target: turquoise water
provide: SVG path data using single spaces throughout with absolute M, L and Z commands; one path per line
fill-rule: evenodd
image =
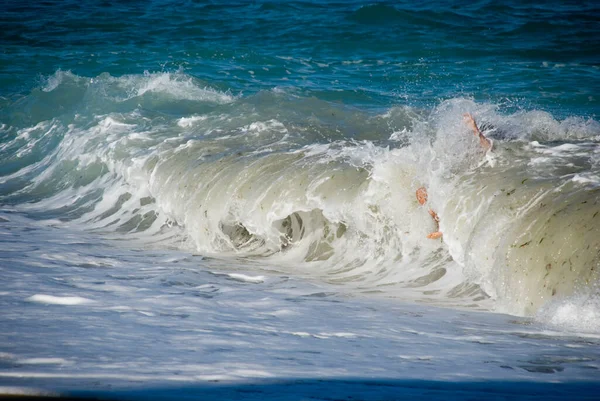
M 600 102 L 600 7 L 594 2 L 501 2 L 225 1 L 47 1 L 29 4 L 10 0 L 0 4 L 0 324 L 0 392 L 76 391 L 142 399 L 153 386 L 165 397 L 211 394 L 234 398 L 250 386 L 269 399 L 280 399 L 281 386 L 293 386 L 288 399 L 325 398 L 319 380 L 342 398 L 386 399 L 392 389 L 426 399 L 433 388 L 446 400 L 464 396 L 535 399 L 580 390 L 580 399 L 594 398 L 600 369 Z M 470 113 L 494 147 L 483 148 L 464 115 Z M 422 207 L 414 195 L 421 186 L 428 190 L 428 202 Z M 435 241 L 426 237 L 438 229 L 442 236 Z
M 508 108 L 541 108 L 561 117 L 572 115 L 593 116 L 598 114 L 599 65 L 598 18 L 600 12 L 596 2 L 542 2 L 525 5 L 518 1 L 477 1 L 473 2 L 429 1 L 416 5 L 412 2 L 312 1 L 273 2 L 267 1 L 243 2 L 164 1 L 113 3 L 100 1 L 66 2 L 48 1 L 24 5 L 20 2 L 7 1 L 2 4 L 2 53 L 0 57 L 0 86 L 2 96 L 9 99 L 26 94 L 59 69 L 90 78 L 106 73 L 114 76 L 180 70 L 219 89 L 247 95 L 279 86 L 292 87 L 307 96 L 363 107 L 386 108 L 393 104 L 431 106 L 443 99 L 459 96 L 470 96 L 479 101 L 490 101 Z

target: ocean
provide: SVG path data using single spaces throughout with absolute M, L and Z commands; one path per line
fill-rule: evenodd
M 320 1 L 127 1 L 75 0 L 28 2 L 3 0 L 0 9 L 0 393 L 133 399 L 381 400 L 400 399 L 596 399 L 600 384 L 600 6 L 594 1 Z M 422 187 L 428 198 L 419 203 L 416 193 Z

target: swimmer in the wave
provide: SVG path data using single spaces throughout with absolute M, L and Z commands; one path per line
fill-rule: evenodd
M 493 146 L 493 142 L 482 133 L 473 117 L 470 113 L 465 113 L 463 116 L 466 123 L 470 126 L 473 131 L 475 136 L 478 136 L 481 146 L 487 151 L 491 150 Z
M 478 136 L 480 143 L 486 152 L 491 150 L 493 146 L 493 142 L 482 133 L 477 124 L 473 116 L 469 113 L 465 113 L 463 116 L 465 121 L 471 128 L 476 136 Z M 428 211 L 430 215 L 433 219 L 436 225 L 436 231 L 433 232 L 427 235 L 427 238 L 432 239 L 436 239 L 441 238 L 443 234 L 439 229 L 439 217 L 435 211 L 430 208 Z M 416 197 L 420 205 L 424 205 L 427 201 L 428 195 L 425 187 L 419 187 L 416 192 Z
M 439 217 L 435 211 L 430 208 L 428 211 L 430 215 L 433 219 L 436 225 L 436 231 L 433 232 L 427 235 L 427 238 L 432 239 L 436 239 L 441 238 L 443 234 L 439 229 Z M 424 205 L 427 201 L 428 196 L 427 191 L 425 187 L 420 187 L 416 192 L 416 197 L 420 205 Z

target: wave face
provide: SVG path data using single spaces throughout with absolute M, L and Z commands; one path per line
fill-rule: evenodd
M 566 299 L 596 299 L 600 255 L 600 125 L 596 120 L 573 117 L 558 119 L 541 110 L 505 112 L 498 105 L 455 96 L 428 109 L 407 106 L 376 110 L 339 104 L 280 87 L 243 96 L 219 90 L 185 72 L 132 74 L 116 77 L 105 73 L 91 78 L 59 70 L 27 95 L 5 103 L 0 131 L 0 204 L 34 218 L 75 226 L 150 246 L 177 247 L 208 255 L 262 260 L 266 270 L 276 270 L 338 284 L 350 292 L 375 293 L 444 304 L 493 308 L 518 314 L 534 314 Z M 494 144 L 493 151 L 486 154 L 461 117 L 465 112 L 472 113 Z M 436 229 L 427 208 L 437 211 L 443 239 L 429 240 L 426 235 Z M 414 192 L 423 185 L 429 192 L 428 204 L 420 207 Z

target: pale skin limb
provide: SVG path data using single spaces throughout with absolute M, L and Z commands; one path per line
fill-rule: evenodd
M 487 151 L 492 148 L 492 142 L 482 133 L 477 124 L 473 116 L 469 113 L 465 113 L 463 116 L 465 121 L 470 127 L 474 131 L 474 135 L 478 137 L 481 145 Z
M 439 229 L 439 217 L 436 212 L 429 208 L 429 213 L 436 225 L 436 231 L 433 232 L 427 235 L 427 238 L 432 239 L 436 239 L 441 238 L 443 234 Z M 425 187 L 419 187 L 416 192 L 416 197 L 420 205 L 424 205 L 427 201 L 428 195 Z
M 439 223 L 439 217 L 436 212 L 431 209 L 429 209 L 429 213 L 430 215 L 436 223 Z

